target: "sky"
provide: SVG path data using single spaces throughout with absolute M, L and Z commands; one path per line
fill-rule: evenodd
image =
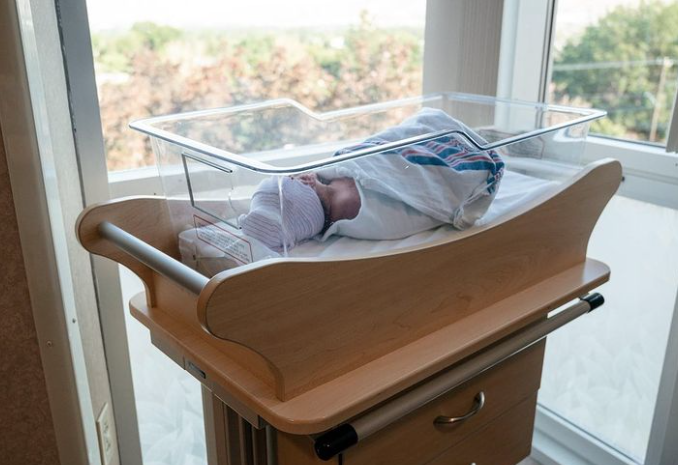
M 361 11 L 367 11 L 375 25 L 380 27 L 399 26 L 424 28 L 426 0 L 201 0 L 87 0 L 90 27 L 93 32 L 115 29 L 127 29 L 136 22 L 147 21 L 187 29 L 272 28 L 337 27 L 358 24 Z M 594 23 L 611 9 L 620 5 L 637 6 L 644 0 L 558 0 L 556 47 L 562 45 L 567 39 L 583 30 L 587 25 Z M 674 2 L 678 0 L 658 0 L 665 3 Z
M 425 0 L 402 0 L 398 2 L 382 0 L 242 0 L 87 0 L 91 31 L 127 28 L 136 22 L 147 21 L 183 28 L 276 27 L 294 28 L 301 27 L 329 27 L 344 26 L 358 23 L 361 10 L 367 10 L 377 26 L 402 26 L 423 27 L 425 14 Z
M 596 22 L 612 9 L 618 6 L 632 7 L 636 7 L 641 4 L 643 0 L 559 0 L 557 14 L 556 47 L 560 47 L 571 36 L 580 32 L 588 25 Z M 664 4 L 674 2 L 677 0 L 658 0 Z

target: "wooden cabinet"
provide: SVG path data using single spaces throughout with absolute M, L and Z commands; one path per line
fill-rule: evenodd
M 499 464 L 516 462 L 528 453 L 545 344 L 530 345 L 603 303 L 601 295 L 593 295 L 550 317 L 551 312 L 609 280 L 609 267 L 585 256 L 588 238 L 604 206 L 620 184 L 621 165 L 608 159 L 588 166 L 560 188 L 491 223 L 427 244 L 388 253 L 326 259 L 300 258 L 265 261 L 217 274 L 209 280 L 173 259 L 178 257 L 177 232 L 170 217 L 170 204 L 191 218 L 192 206 L 187 200 L 150 197 L 120 199 L 86 209 L 77 220 L 78 237 L 87 250 L 128 267 L 143 280 L 147 291 L 130 300 L 131 314 L 150 330 L 154 344 L 202 383 L 206 410 L 206 435 L 211 465 L 304 465 L 340 462 L 349 465 Z M 329 431 L 322 441 L 338 437 L 348 429 L 350 441 L 322 442 L 324 455 L 343 454 L 325 463 L 313 453 L 314 438 Z M 459 417 L 476 410 L 464 420 L 449 426 L 433 425 L 438 416 Z M 482 409 L 475 404 L 480 391 L 486 399 Z M 357 444 L 347 448 L 359 432 L 364 436 Z
M 343 454 L 343 465 L 422 465 L 430 463 L 435 465 L 483 463 L 494 465 L 516 463 L 529 454 L 536 401 L 536 394 L 539 388 L 545 343 L 541 342 L 512 357 L 417 410 L 384 430 L 360 442 Z M 301 465 L 326 463 L 316 458 L 313 452 L 313 441 L 309 438 L 278 433 L 278 465 Z M 439 425 L 434 422 L 439 417 L 459 417 L 478 411 L 463 421 L 449 425 Z M 484 397 L 484 405 L 479 409 L 478 399 L 481 392 Z M 339 463 L 337 458 L 329 463 Z
M 445 452 L 426 465 L 515 465 L 530 454 L 537 396 L 536 394 L 510 409 L 463 441 Z M 393 462 L 394 465 L 400 462 Z

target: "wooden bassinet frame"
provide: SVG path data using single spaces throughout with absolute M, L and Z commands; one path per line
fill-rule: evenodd
M 287 433 L 312 434 L 330 429 L 519 330 L 546 317 L 547 313 L 609 280 L 609 267 L 586 256 L 588 241 L 599 216 L 621 181 L 621 167 L 617 161 L 605 160 L 591 164 L 555 191 L 497 220 L 446 239 L 405 250 L 367 256 L 330 259 L 279 259 L 262 261 L 223 272 L 209 279 L 185 272 L 194 278 L 192 285 L 166 270 L 184 271 L 179 261 L 177 234 L 170 217 L 167 198 L 139 197 L 116 200 L 87 208 L 78 219 L 77 234 L 83 246 L 92 253 L 109 258 L 129 268 L 143 280 L 147 291 L 131 299 L 131 313 L 150 329 L 153 342 L 253 424 L 263 421 Z M 152 249 L 170 268 L 159 267 L 121 249 L 102 223 Z M 186 203 L 186 217 L 191 219 L 191 207 Z

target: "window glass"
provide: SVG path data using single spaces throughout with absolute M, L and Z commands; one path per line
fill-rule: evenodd
M 645 461 L 668 337 L 678 289 L 678 212 L 673 209 L 616 195 L 610 202 L 598 223 L 589 244 L 588 256 L 604 261 L 612 269 L 610 282 L 597 289 L 607 298 L 605 305 L 549 337 L 539 401 L 541 405 L 567 422 L 640 464 Z M 678 1 L 604 0 L 593 2 L 582 0 L 559 0 L 558 4 L 550 94 L 551 101 L 568 105 L 597 107 L 608 111 L 608 117 L 592 123 L 591 132 L 599 135 L 661 145 L 666 144 L 678 75 Z M 657 189 L 657 184 L 647 183 L 647 189 Z M 639 145 L 638 157 L 644 156 Z
M 128 128 L 129 121 L 150 116 L 225 106 L 282 97 L 293 98 L 313 109 L 323 111 L 421 94 L 425 0 L 402 3 L 395 9 L 388 0 L 346 0 L 342 2 L 320 2 L 309 0 L 227 2 L 218 0 L 87 0 L 107 160 L 109 170 L 132 169 L 155 164 L 148 138 Z M 199 383 L 150 344 L 149 331 L 126 312 L 132 374 L 144 463 L 171 465 L 205 464 L 207 460 Z M 121 283 L 125 301 L 144 288 L 137 277 L 123 270 Z
M 678 12 L 677 1 L 613 0 L 590 1 L 586 0 L 561 0 L 558 4 L 550 93 L 552 102 L 577 106 L 597 107 L 608 111 L 608 117 L 593 123 L 591 131 L 600 135 L 665 145 L 678 78 Z
M 607 264 L 612 269 L 610 282 L 597 289 L 606 299 L 605 305 L 549 336 L 539 400 L 540 404 L 591 435 L 637 461 L 643 463 L 647 448 L 678 285 L 678 211 L 615 195 L 605 210 L 591 238 L 588 255 Z
M 386 0 L 352 0 L 319 4 L 311 0 L 227 2 L 215 0 L 196 0 L 189 5 L 181 0 L 114 1 L 106 0 L 88 0 L 96 74 L 109 170 L 127 169 L 155 164 L 148 138 L 133 132 L 127 126 L 132 119 L 283 97 L 292 98 L 315 110 L 331 110 L 420 94 L 422 79 L 423 30 L 426 1 L 406 2 L 393 9 Z

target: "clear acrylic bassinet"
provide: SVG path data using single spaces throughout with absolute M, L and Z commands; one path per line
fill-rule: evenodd
M 496 153 L 500 155 L 509 170 L 552 182 L 567 179 L 579 168 L 590 121 L 605 115 L 602 111 L 523 102 L 460 93 L 442 93 L 316 114 L 293 100 L 281 99 L 254 104 L 156 117 L 131 123 L 131 127 L 150 136 L 176 232 L 180 236 L 179 246 L 183 261 L 206 275 L 263 260 L 294 256 L 309 257 L 322 255 L 325 244 L 313 243 L 297 255 L 287 245 L 275 251 L 244 233 L 239 219 L 249 212 L 252 195 L 264 181 L 280 184 L 301 174 L 318 173 L 373 157 L 392 155 L 402 149 L 452 136 L 458 138 L 476 154 Z M 419 133 L 381 145 L 364 147 L 337 155 L 339 150 L 358 145 L 375 134 L 398 125 L 424 108 L 439 109 L 465 124 L 468 129 L 444 128 Z M 279 234 L 285 234 L 285 199 L 281 198 L 279 212 L 272 221 L 280 221 Z M 353 254 L 366 253 L 367 248 L 353 248 Z M 388 249 L 398 248 L 401 241 Z

